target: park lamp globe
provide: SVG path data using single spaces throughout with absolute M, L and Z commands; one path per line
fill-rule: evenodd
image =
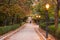
M 36 18 L 38 18 L 38 15 L 36 15 Z
M 41 17 L 40 15 L 39 18 Z
M 49 4 L 46 4 L 46 10 L 48 10 L 50 6 Z

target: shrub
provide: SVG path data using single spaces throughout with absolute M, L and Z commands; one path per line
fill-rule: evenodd
M 48 27 L 49 29 L 49 33 L 53 34 L 54 36 L 55 34 L 56 29 L 54 25 L 52 25 Z
M 46 27 L 45 22 L 43 22 L 39 24 L 41 28 L 45 29 Z
M 56 27 L 53 25 L 52 24 L 49 28 L 49 32 L 57 38 L 57 40 L 60 40 L 60 26 L 59 28 L 60 25 L 60 23 L 58 27 L 56 30 Z
M 60 26 L 59 28 L 60 24 L 59 24 L 58 28 L 57 29 L 54 25 L 54 23 L 52 26 L 52 24 L 48 27 L 49 29 L 49 33 L 56 37 L 58 39 L 56 40 L 60 40 Z M 45 22 L 41 22 L 40 25 L 41 28 L 45 30 L 46 27 Z
M 20 26 L 19 24 L 14 24 L 14 25 L 2 27 L 0 27 L 0 35 L 4 34 L 10 31 L 14 30 Z
M 59 26 L 55 34 L 58 39 L 59 40 L 60 40 L 60 28 Z

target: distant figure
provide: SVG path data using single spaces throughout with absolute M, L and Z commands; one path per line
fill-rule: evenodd
M 30 22 L 31 24 L 31 21 Z
M 31 17 L 28 17 L 27 22 L 30 23 L 31 23 L 32 19 Z

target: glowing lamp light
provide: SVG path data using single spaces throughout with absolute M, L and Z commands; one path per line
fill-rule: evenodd
M 37 18 L 39 17 L 37 16 L 36 16 Z
M 50 6 L 49 4 L 46 4 L 46 9 L 48 10 Z
M 40 15 L 39 18 L 41 17 Z

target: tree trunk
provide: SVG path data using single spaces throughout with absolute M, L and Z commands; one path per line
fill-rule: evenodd
M 57 1 L 57 3 L 55 13 L 55 26 L 57 29 L 58 25 L 58 21 L 59 13 L 59 9 L 58 0 Z

